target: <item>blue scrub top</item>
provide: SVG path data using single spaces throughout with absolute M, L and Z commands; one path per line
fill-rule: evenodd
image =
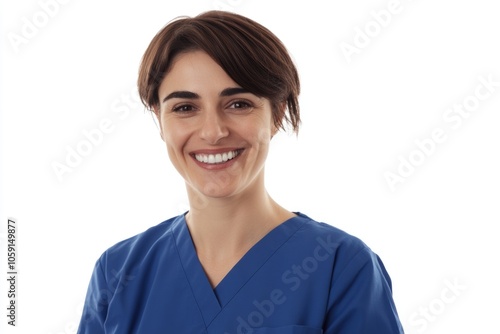
M 78 334 L 124 333 L 223 334 L 357 334 L 366 333 L 381 334 L 404 333 L 392 297 L 391 280 L 379 257 L 360 240 L 328 224 L 316 222 L 302 213 L 275 228 L 249 250 L 216 287 L 212 288 L 200 262 L 183 215 L 172 218 L 136 236 L 118 243 L 104 252 L 97 262 L 89 286 Z

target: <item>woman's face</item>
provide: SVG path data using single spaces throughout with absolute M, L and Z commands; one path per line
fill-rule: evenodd
M 155 111 L 159 119 L 162 137 L 166 145 L 172 163 L 185 180 L 189 190 L 201 195 L 220 198 L 237 195 L 263 187 L 264 181 L 264 165 L 268 152 L 269 142 L 276 129 L 273 124 L 271 106 L 269 100 L 257 96 L 246 91 L 230 78 L 222 68 L 203 51 L 192 51 L 177 56 L 159 88 L 159 107 Z

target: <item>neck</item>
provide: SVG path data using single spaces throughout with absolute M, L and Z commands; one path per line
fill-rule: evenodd
M 213 198 L 207 197 L 188 189 L 188 194 L 191 205 L 190 210 L 186 216 L 186 220 L 194 243 L 199 256 L 212 259 L 213 261 L 224 260 L 230 257 L 240 257 L 271 230 L 294 215 L 277 204 L 269 195 L 262 184 L 257 186 L 253 189 L 240 194 L 222 198 Z

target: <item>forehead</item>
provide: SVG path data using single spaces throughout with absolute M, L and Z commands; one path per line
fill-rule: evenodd
M 219 92 L 223 89 L 230 87 L 240 87 L 208 54 L 202 51 L 191 51 L 189 52 L 180 54 L 175 57 L 169 71 L 165 76 L 159 88 L 160 97 L 173 90 L 187 90 L 200 93 L 214 91 Z

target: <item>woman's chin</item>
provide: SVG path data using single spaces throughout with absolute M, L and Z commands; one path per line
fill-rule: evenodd
M 222 199 L 228 199 L 235 195 L 236 191 L 235 187 L 221 187 L 214 184 L 206 184 L 201 187 L 194 187 L 191 192 L 190 201 L 190 207 L 197 209 L 205 209 L 209 207 L 211 200 Z
M 222 199 L 231 197 L 235 193 L 235 189 L 232 187 L 221 187 L 214 185 L 206 185 L 200 193 L 207 198 Z

